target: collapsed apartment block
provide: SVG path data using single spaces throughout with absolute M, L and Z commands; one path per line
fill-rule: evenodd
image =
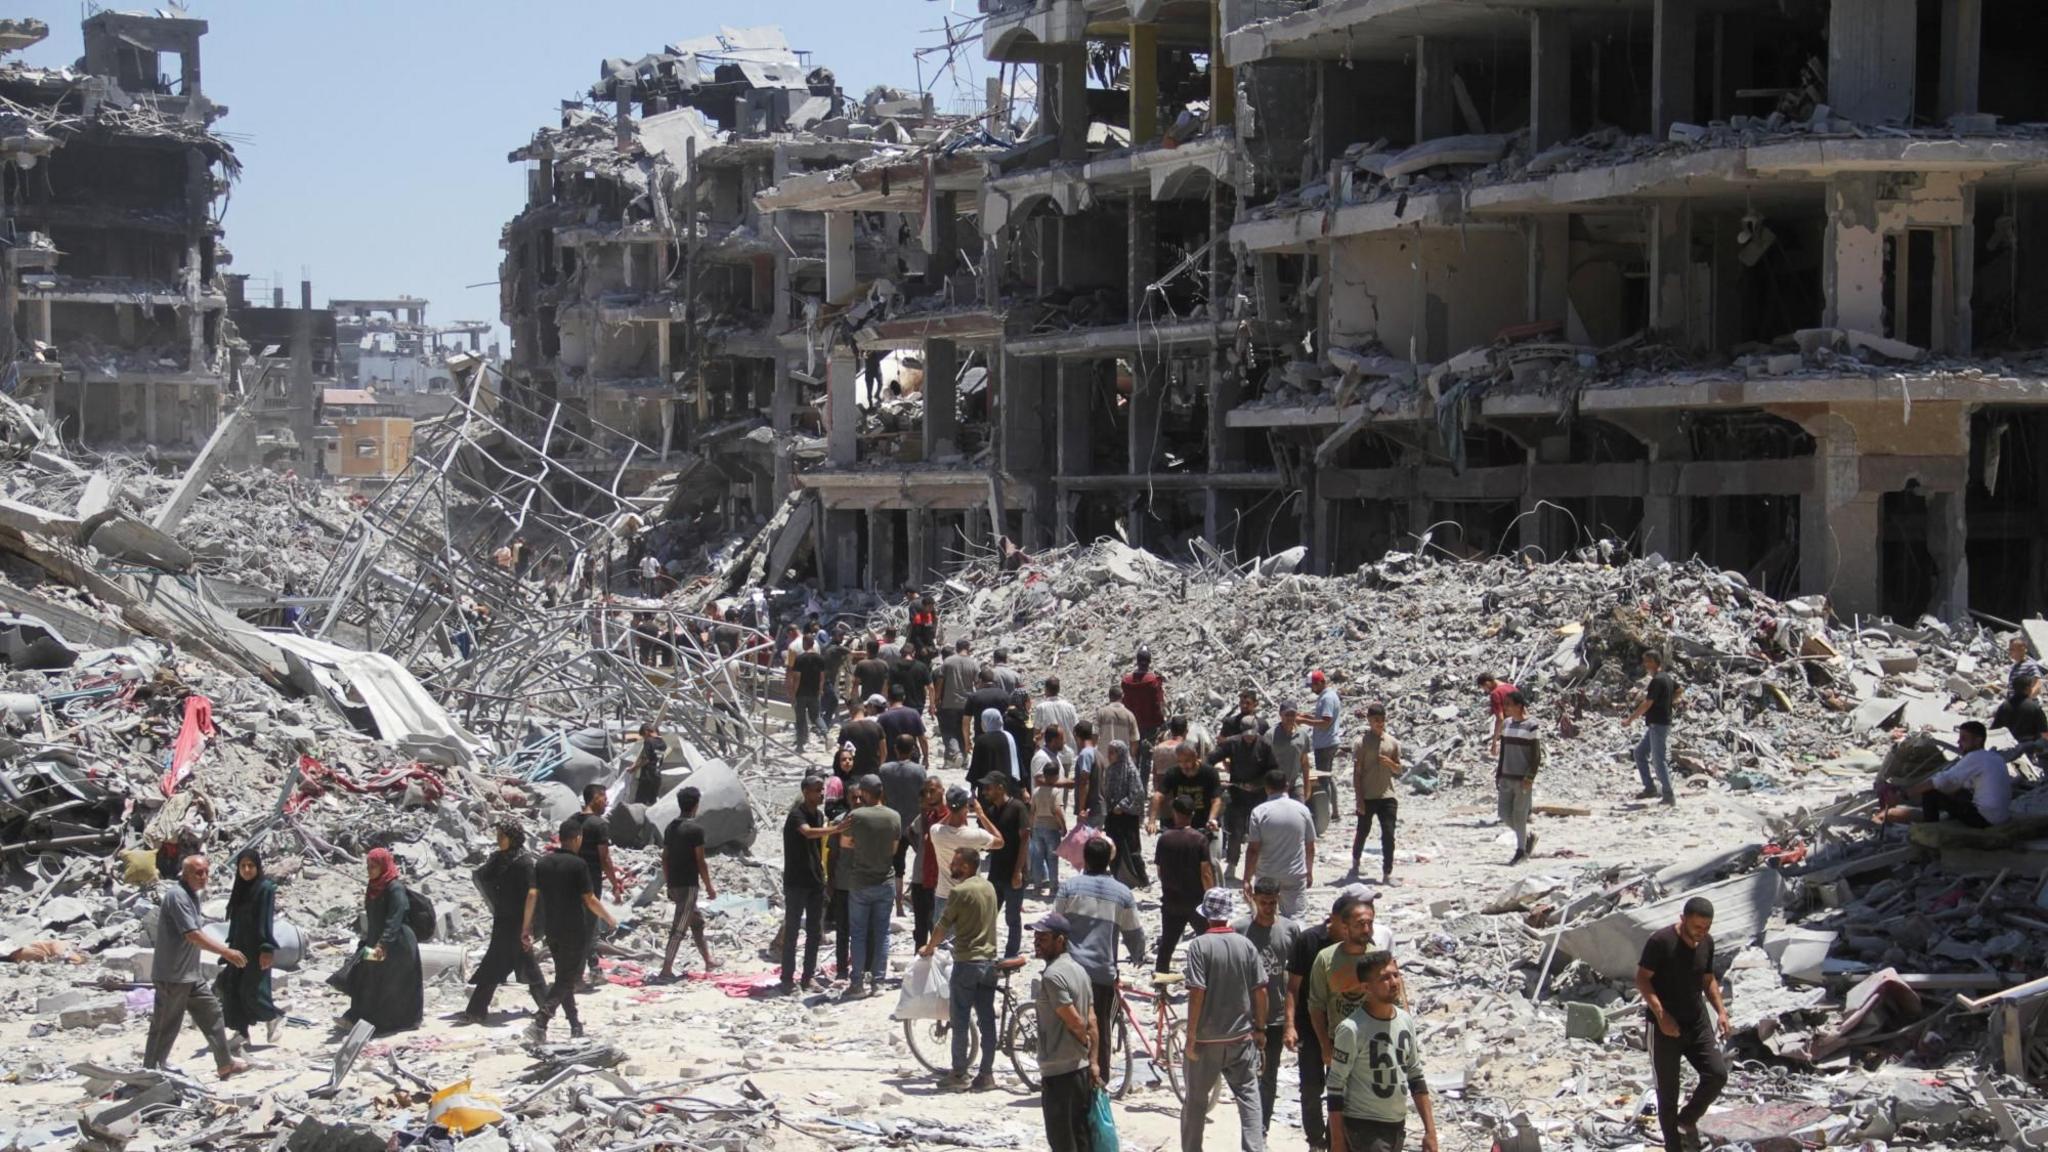
M 674 517 L 697 516 L 714 532 L 749 531 L 778 512 L 793 488 L 797 459 L 820 453 L 828 366 L 811 338 L 831 290 L 897 273 L 900 223 L 832 233 L 822 214 L 762 209 L 755 195 L 791 177 L 865 160 L 883 143 L 931 140 L 937 131 L 929 102 L 879 90 L 858 101 L 842 93 L 829 69 L 811 66 L 774 28 L 730 29 L 633 60 L 607 59 L 586 99 L 566 102 L 559 122 L 509 157 L 528 166 L 528 206 L 505 228 L 501 306 L 512 340 L 503 386 L 545 420 L 529 432 L 534 442 L 561 456 L 549 437 L 556 425 L 574 434 L 588 456 L 562 462 L 627 493 L 662 477 L 675 477 Z M 803 521 L 784 520 L 788 545 L 815 554 Z
M 214 207 L 240 169 L 234 151 L 211 127 L 228 110 L 208 99 L 202 90 L 200 44 L 207 22 L 176 15 L 100 11 L 83 20 L 84 58 L 70 68 L 33 67 L 14 59 L 0 67 L 0 171 L 7 263 L 0 271 L 0 308 L 12 323 L 0 327 L 0 355 L 23 385 L 17 395 L 55 424 L 65 442 L 93 450 L 148 445 L 164 460 L 191 459 L 218 424 L 232 361 L 220 267 L 229 261 Z M 0 24 L 0 51 L 13 52 L 42 41 L 48 30 L 39 20 Z
M 956 414 L 931 393 L 971 358 L 994 457 L 954 475 L 874 467 L 868 439 L 839 419 L 829 465 L 801 477 L 826 497 L 827 579 L 882 588 L 922 576 L 929 514 L 957 498 L 980 504 L 1026 547 L 1115 535 L 1171 553 L 1198 539 L 1251 556 L 1301 546 L 1311 571 L 1347 571 L 1390 550 L 1562 552 L 1598 536 L 1626 540 L 1639 552 L 1702 556 L 1780 594 L 1826 591 L 1842 612 L 2020 617 L 2043 599 L 2042 396 L 2039 266 L 2023 257 L 2041 215 L 2042 109 L 2018 56 L 2044 20 L 2026 7 L 1939 0 L 1487 4 L 1457 0 L 982 1 L 984 55 L 1034 80 L 1036 107 L 1012 133 L 1003 100 L 991 100 L 992 147 L 898 147 L 837 173 L 781 181 L 760 203 L 860 223 L 876 210 L 908 213 L 941 270 L 956 257 L 980 279 L 969 291 L 843 284 L 832 305 L 862 304 L 843 356 L 914 346 L 922 351 L 925 442 L 946 445 Z M 835 417 L 858 402 L 834 388 Z

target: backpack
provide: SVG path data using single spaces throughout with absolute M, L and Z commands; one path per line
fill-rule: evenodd
M 408 907 L 406 919 L 418 942 L 425 942 L 432 939 L 437 929 L 438 917 L 432 902 L 422 893 L 407 886 Z

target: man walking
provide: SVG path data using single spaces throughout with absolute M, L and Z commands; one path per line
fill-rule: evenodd
M 953 960 L 949 982 L 952 1071 L 940 1081 L 945 1088 L 968 1086 L 969 1026 L 979 1027 L 981 1065 L 970 1086 L 977 1091 L 994 1087 L 992 1071 L 997 1045 L 994 1003 L 997 987 L 994 970 L 996 941 L 997 895 L 988 880 L 979 875 L 980 855 L 975 849 L 963 848 L 953 854 L 948 868 L 953 881 L 950 897 L 931 937 L 918 953 L 929 959 L 949 937 L 953 940 Z
M 1093 1152 L 1091 1115 L 1096 1082 L 1091 1072 L 1091 1054 L 1102 1042 L 1094 1000 L 1098 993 L 1086 972 L 1070 953 L 1071 925 L 1058 911 L 1048 913 L 1032 924 L 1035 956 L 1046 963 L 1034 995 L 1042 1109 L 1050 1152 Z
M 1224 811 L 1223 848 L 1227 864 L 1225 884 L 1236 884 L 1238 880 L 1237 866 L 1242 855 L 1252 813 L 1265 798 L 1265 776 L 1272 767 L 1269 748 L 1262 742 L 1263 730 L 1253 717 L 1246 717 L 1237 736 L 1223 742 L 1210 757 L 1211 767 L 1227 767 L 1229 803 Z
M 1342 737 L 1340 701 L 1336 689 L 1322 670 L 1318 669 L 1311 672 L 1309 680 L 1311 690 L 1317 694 L 1311 715 L 1304 720 L 1311 729 L 1311 744 L 1316 772 L 1327 780 L 1331 793 L 1331 811 L 1333 816 L 1338 812 L 1339 792 L 1333 770 L 1335 755 Z
M 569 1021 L 572 1039 L 584 1036 L 575 1000 L 586 955 L 594 948 L 594 923 L 601 922 L 609 929 L 617 923 L 599 899 L 579 851 L 587 823 L 574 816 L 558 828 L 558 848 L 538 862 L 527 898 L 522 927 L 522 944 L 531 950 L 533 921 L 537 907 L 544 911 L 545 939 L 556 970 L 545 999 L 524 1035 L 529 1045 L 545 1044 L 548 1025 L 556 1011 L 562 1011 Z
M 1080 720 L 1078 711 L 1073 704 L 1061 696 L 1061 683 L 1058 677 L 1048 677 L 1044 682 L 1042 696 L 1032 705 L 1032 723 L 1035 730 L 1042 734 L 1056 727 L 1063 733 L 1072 734 Z M 1073 755 L 1069 752 L 1061 758 L 1063 765 L 1071 763 Z
M 1294 919 L 1280 915 L 1280 885 L 1270 878 L 1260 877 L 1252 887 L 1253 915 L 1235 920 L 1231 929 L 1251 942 L 1258 951 L 1265 976 L 1268 1017 L 1262 1040 L 1262 1060 L 1259 1081 L 1263 1131 L 1269 1131 L 1277 1090 L 1277 1075 L 1287 1043 L 1286 1014 L 1274 1008 L 1285 1004 L 1289 962 L 1302 928 Z
M 1207 1117 L 1205 1105 L 1219 1077 L 1227 1084 L 1236 1102 L 1243 1152 L 1265 1152 L 1258 1083 L 1260 1044 L 1268 1017 L 1267 984 L 1258 951 L 1248 939 L 1230 930 L 1235 911 L 1232 890 L 1220 886 L 1206 893 L 1200 911 L 1206 930 L 1188 945 L 1184 973 L 1189 995 L 1187 1014 L 1189 1033 L 1185 1078 L 1188 1104 L 1181 1113 L 1182 1152 L 1201 1152 Z
M 1108 692 L 1108 702 L 1095 713 L 1092 719 L 1092 729 L 1098 749 L 1106 749 L 1113 743 L 1121 741 L 1129 748 L 1137 748 L 1140 737 L 1138 723 L 1134 715 L 1123 702 L 1123 689 L 1113 685 Z M 1091 777 L 1077 778 L 1077 812 L 1089 812 L 1091 801 L 1091 791 L 1096 784 Z
M 975 690 L 980 666 L 971 654 L 971 643 L 964 638 L 956 642 L 954 654 L 943 660 L 938 671 L 939 699 L 936 716 L 944 744 L 945 766 L 949 769 L 955 767 L 956 758 L 972 747 L 972 734 L 967 730 L 966 707 L 968 697 Z
M 1117 975 L 1116 946 L 1120 935 L 1132 962 L 1142 962 L 1145 946 L 1132 890 L 1109 874 L 1114 850 L 1110 841 L 1098 836 L 1087 841 L 1083 848 L 1084 874 L 1067 882 L 1055 902 L 1055 909 L 1070 927 L 1067 936 L 1069 949 L 1092 983 L 1096 1033 L 1106 1040 L 1096 1051 L 1097 1073 L 1105 1082 L 1109 1076 L 1109 1044 L 1117 999 L 1115 988 Z
M 805 950 L 801 986 L 811 987 L 816 978 L 825 898 L 822 846 L 829 833 L 825 826 L 822 808 L 824 792 L 824 778 L 813 774 L 802 781 L 799 800 L 790 807 L 783 828 L 783 892 L 785 909 L 781 935 L 779 992 L 790 993 L 798 986 L 793 979 L 799 929 L 805 934 Z
M 1677 695 L 1675 684 L 1663 669 L 1661 656 L 1653 651 L 1645 651 L 1641 659 L 1647 678 L 1643 699 L 1629 717 L 1631 723 L 1639 719 L 1645 723 L 1644 734 L 1634 747 L 1633 756 L 1642 786 L 1636 798 L 1647 799 L 1657 795 L 1664 806 L 1676 804 L 1668 767 L 1668 743 L 1672 717 L 1672 708 Z M 1654 761 L 1655 775 L 1653 779 L 1651 768 Z
M 1286 994 L 1282 1016 L 1284 1045 L 1296 1051 L 1303 1131 L 1311 1150 L 1325 1150 L 1330 1145 L 1325 1123 L 1326 1111 L 1323 1098 L 1328 1056 L 1313 1022 L 1307 986 L 1319 957 L 1332 943 L 1342 939 L 1346 923 L 1360 896 L 1349 889 L 1339 893 L 1326 920 L 1306 927 L 1298 935 L 1288 962 Z
M 585 809 L 574 818 L 580 825 L 578 856 L 585 865 L 590 892 L 601 897 L 606 880 L 610 883 L 615 901 L 624 902 L 624 879 L 612 858 L 609 822 L 606 816 L 609 797 L 605 785 L 593 783 L 585 786 L 583 794 Z M 593 983 L 600 972 L 597 953 L 596 915 L 586 916 L 586 940 L 584 955 Z
M 1016 957 L 1021 953 L 1022 903 L 1025 892 L 1031 817 L 1029 808 L 1021 801 L 1010 797 L 1007 777 L 997 772 L 983 777 L 984 809 L 999 839 L 989 852 L 990 880 L 1003 913 L 1007 929 L 1004 958 Z
M 1352 964 L 1377 947 L 1382 949 L 1391 938 L 1380 933 L 1376 925 L 1376 893 L 1360 884 L 1342 890 L 1332 911 L 1330 941 L 1317 955 L 1301 985 L 1306 995 L 1312 1029 L 1326 1069 L 1330 1059 L 1336 1025 L 1360 1006 L 1363 993 L 1353 988 L 1348 994 L 1334 987 L 1330 974 L 1336 968 Z
M 1730 1066 L 1720 1046 L 1729 1031 L 1729 1021 L 1714 972 L 1714 948 L 1710 933 L 1715 908 L 1705 897 L 1694 897 L 1684 904 L 1679 921 L 1652 934 L 1643 949 L 1634 983 L 1645 1004 L 1658 1114 L 1665 1152 L 1696 1152 L 1700 1145 L 1697 1123 L 1725 1086 Z M 1700 1079 L 1690 1099 L 1679 1107 L 1680 1058 L 1692 1064 Z M 1705 1008 L 1710 1001 L 1715 1013 L 1710 1021 Z
M 1166 697 L 1163 677 L 1152 670 L 1152 657 L 1148 647 L 1141 645 L 1136 654 L 1134 671 L 1125 675 L 1121 682 L 1124 704 L 1135 720 L 1138 728 L 1138 737 L 1130 744 L 1136 763 L 1149 766 L 1151 742 L 1159 738 L 1166 721 Z
M 1168 807 L 1172 826 L 1156 839 L 1154 860 L 1160 881 L 1162 925 L 1154 971 L 1171 972 L 1173 954 L 1185 930 L 1197 921 L 1199 905 L 1205 893 L 1214 886 L 1215 874 L 1209 851 L 1208 836 L 1190 824 L 1196 807 L 1187 796 L 1175 796 Z
M 200 894 L 206 887 L 210 866 L 207 857 L 195 854 L 183 857 L 178 881 L 165 887 L 158 915 L 152 976 L 153 1003 L 143 1058 L 144 1069 L 167 1068 L 175 1042 L 187 1014 L 202 1033 L 214 1059 L 218 1077 L 223 1080 L 250 1069 L 250 1064 L 233 1056 L 225 1030 L 221 1005 L 201 970 L 200 951 L 210 952 L 237 969 L 251 962 L 245 954 L 214 939 L 205 929 Z
M 1279 704 L 1280 721 L 1263 737 L 1268 757 L 1285 776 L 1288 795 L 1305 803 L 1311 801 L 1312 793 L 1308 790 L 1310 759 L 1310 733 L 1303 728 L 1298 710 L 1290 700 Z
M 1382 884 L 1391 884 L 1395 850 L 1395 829 L 1399 802 L 1394 792 L 1394 780 L 1404 772 L 1399 741 L 1387 731 L 1387 717 L 1384 705 L 1374 702 L 1367 710 L 1368 729 L 1360 738 L 1354 750 L 1353 779 L 1357 808 L 1357 820 L 1351 851 L 1351 876 L 1358 876 L 1361 854 L 1375 820 L 1379 823 L 1382 863 Z
M 1527 698 L 1518 690 L 1509 694 L 1505 704 L 1505 720 L 1502 730 L 1495 778 L 1499 819 L 1515 834 L 1516 848 L 1509 866 L 1525 861 L 1534 849 L 1536 837 L 1527 830 L 1532 809 L 1534 779 L 1545 761 L 1539 726 L 1527 716 Z
M 1287 794 L 1287 779 L 1280 769 L 1270 769 L 1265 776 L 1266 800 L 1253 811 L 1247 830 L 1246 892 L 1249 898 L 1258 879 L 1271 880 L 1282 913 L 1294 919 L 1302 915 L 1306 888 L 1314 885 L 1315 841 L 1314 818 L 1308 807 Z
M 825 661 L 816 648 L 815 633 L 805 633 L 801 641 L 801 651 L 792 657 L 786 677 L 786 685 L 792 701 L 796 750 L 800 755 L 805 751 L 809 735 L 814 733 L 822 739 L 828 734 L 821 712 Z
M 675 980 L 674 961 L 685 928 L 691 933 L 707 973 L 719 967 L 711 957 L 704 933 L 704 920 L 698 909 L 699 899 L 716 900 L 716 893 L 704 854 L 705 832 L 696 819 L 701 800 L 700 789 L 688 786 L 677 791 L 679 816 L 664 830 L 662 860 L 667 893 L 675 908 L 666 943 L 663 966 L 656 979 L 666 982 Z
M 1485 672 L 1478 675 L 1476 683 L 1487 695 L 1489 713 L 1492 719 L 1488 753 L 1489 758 L 1495 758 L 1499 755 L 1501 734 L 1505 719 L 1505 704 L 1507 696 L 1517 690 L 1513 683 L 1503 680 L 1493 673 Z
M 1363 992 L 1363 1007 L 1340 1023 L 1334 1035 L 1327 1104 L 1333 1152 L 1400 1152 L 1404 1148 L 1407 1108 L 1399 1096 L 1404 1082 L 1424 1129 L 1420 1152 L 1438 1152 L 1437 1131 L 1414 1023 L 1399 1005 L 1400 975 L 1392 954 L 1378 949 L 1332 973 L 1334 982 L 1348 992 L 1354 985 Z
M 857 793 L 859 806 L 840 823 L 845 830 L 840 843 L 847 853 L 843 865 L 848 871 L 848 901 L 851 939 L 850 976 L 844 996 L 852 1000 L 874 995 L 887 968 L 890 915 L 894 901 L 890 875 L 895 851 L 902 834 L 902 821 L 883 800 L 880 780 L 872 775 L 859 778 Z

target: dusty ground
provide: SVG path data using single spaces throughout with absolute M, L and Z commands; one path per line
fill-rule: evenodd
M 1527 1110 L 1556 1137 L 1590 1107 L 1625 1114 L 1648 1081 L 1647 1060 L 1614 1035 L 1599 1047 L 1563 1038 L 1561 1011 L 1549 1007 L 1517 1023 L 1500 1006 L 1521 982 L 1504 961 L 1531 951 L 1512 938 L 1498 957 L 1463 956 L 1455 965 L 1422 959 L 1418 945 L 1432 927 L 1432 905 L 1453 916 L 1476 909 L 1521 874 L 1569 872 L 1587 864 L 1670 860 L 1696 850 L 1762 838 L 1761 813 L 1832 800 L 1845 785 L 1825 772 L 1808 773 L 1792 790 L 1767 794 L 1688 790 L 1674 810 L 1636 803 L 1634 771 L 1616 758 L 1606 798 L 1590 800 L 1590 817 L 1536 817 L 1541 850 L 1532 862 L 1509 868 L 1487 788 L 1472 783 L 1434 796 L 1403 796 L 1397 884 L 1379 902 L 1381 920 L 1393 928 L 1425 1033 L 1425 1055 L 1433 1080 L 1451 1086 L 1466 1076 L 1492 1100 L 1483 1107 L 1446 1090 L 1438 1095 L 1444 1150 L 1485 1149 L 1491 1143 L 1481 1113 Z M 781 1105 L 771 1147 L 849 1147 L 877 1142 L 824 1119 L 913 1118 L 983 1147 L 1043 1147 L 1036 1105 L 999 1061 L 999 1092 L 941 1094 L 907 1051 L 890 1013 L 893 994 L 843 1006 L 825 997 L 747 999 L 692 981 L 669 987 L 607 987 L 581 1000 L 592 1038 L 610 1039 L 631 1054 L 622 1072 L 640 1086 L 711 1077 L 686 1090 L 705 1097 L 733 1092 L 746 1078 Z M 490 1027 L 455 1027 L 443 1017 L 459 1009 L 467 989 L 447 979 L 428 988 L 428 1023 L 418 1031 L 371 1044 L 341 1098 L 348 1118 L 416 1126 L 424 1107 L 400 1100 L 375 1072 L 394 1061 L 438 1086 L 472 1076 L 478 1089 L 512 1099 L 527 1090 L 513 1081 L 529 1065 L 517 1042 L 529 1016 L 518 989 L 501 990 Z M 81 1103 L 80 1080 L 64 1068 L 81 1057 L 129 1067 L 137 1064 L 146 1020 L 141 1015 L 94 1031 L 49 1031 L 53 1020 L 29 1013 L 33 996 L 98 973 L 85 967 L 65 971 L 15 968 L 5 989 L 12 1011 L 0 1024 L 0 1045 L 13 1078 L 0 1127 L 70 1123 Z M 276 1047 L 256 1046 L 257 1071 L 231 1085 L 236 1092 L 271 1099 L 287 1114 L 309 1105 L 303 1093 L 325 1081 L 336 1036 L 328 1031 L 344 1002 L 321 983 L 333 960 L 323 957 L 295 976 L 278 999 L 295 1017 Z M 1115 1107 L 1125 1148 L 1177 1148 L 1178 1106 L 1163 1085 L 1134 1091 Z M 1347 865 L 1352 823 L 1348 813 L 1321 845 L 1309 912 L 1322 915 Z M 1292 1060 L 1283 1071 L 1271 1142 L 1276 1148 L 1302 1148 Z M 211 1084 L 209 1060 L 188 1026 L 174 1059 Z M 1210 1148 L 1228 1148 L 1234 1121 L 1225 1102 L 1211 1120 Z M 772 971 L 765 954 L 723 956 L 729 974 Z M 892 935 L 892 966 L 900 971 L 912 954 L 907 917 Z M 744 935 L 764 941 L 777 913 L 757 913 Z M 1607 1069 L 1606 1089 L 1571 1076 L 1590 1064 Z M 1157 932 L 1156 904 L 1141 894 L 1148 939 Z M 771 823 L 756 847 L 772 857 L 780 842 Z M 1614 1090 L 1616 1071 L 1634 1080 L 1634 1092 Z M 1376 875 L 1377 834 L 1366 855 L 1368 873 Z M 313 1101 L 313 1114 L 336 1118 L 332 1106 Z M 154 1147 L 147 1127 L 132 1149 Z M 779 815 L 788 801 L 775 796 L 767 809 Z

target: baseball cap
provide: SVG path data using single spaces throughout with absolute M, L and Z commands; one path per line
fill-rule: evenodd
M 887 700 L 882 694 L 872 694 L 864 701 L 864 706 L 868 708 L 886 708 L 888 705 Z
M 968 789 L 962 786 L 956 785 L 948 789 L 945 795 L 946 804 L 950 810 L 961 810 L 967 808 L 971 802 L 972 797 Z
M 1200 906 L 1200 914 L 1208 921 L 1227 921 L 1235 915 L 1236 909 L 1234 891 L 1225 887 L 1213 887 L 1206 892 Z
M 1311 672 L 1309 676 L 1309 680 L 1311 684 L 1318 684 L 1326 682 L 1327 678 L 1324 672 L 1320 669 L 1316 669 Z
M 1047 932 L 1067 937 L 1071 932 L 1071 927 L 1066 917 L 1057 911 L 1049 911 L 1028 926 L 1032 932 Z
M 1363 903 L 1370 904 L 1376 904 L 1378 894 L 1377 890 L 1363 883 L 1355 883 L 1341 888 L 1337 894 L 1339 898 L 1350 896 Z

